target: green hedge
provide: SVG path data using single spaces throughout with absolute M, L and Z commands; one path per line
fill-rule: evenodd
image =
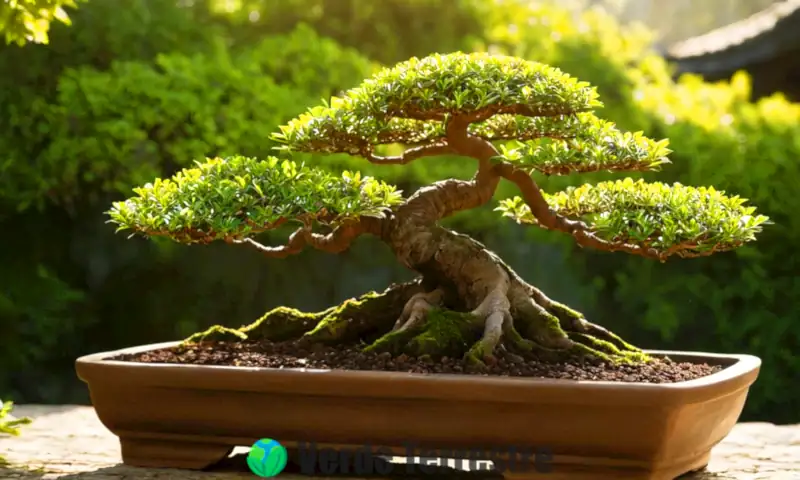
M 6 44 L 13 43 L 22 46 L 29 42 L 42 43 L 47 43 L 50 23 L 56 21 L 69 24 L 70 21 L 66 7 L 75 8 L 76 0 L 16 0 L 0 3 L 0 31 Z

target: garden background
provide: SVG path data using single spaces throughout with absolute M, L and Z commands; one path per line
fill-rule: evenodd
M 624 128 L 671 140 L 673 164 L 646 179 L 715 187 L 747 198 L 774 221 L 753 246 L 707 258 L 659 262 L 580 250 L 568 236 L 518 226 L 488 208 L 457 215 L 449 224 L 489 244 L 529 281 L 643 347 L 758 354 L 765 363 L 753 389 L 742 420 L 800 422 L 798 371 L 800 288 L 799 265 L 800 212 L 800 108 L 778 95 L 752 102 L 748 75 L 739 73 L 728 83 L 711 84 L 687 75 L 677 81 L 654 47 L 738 19 L 770 3 L 762 1 L 721 2 L 731 8 L 686 9 L 689 2 L 646 2 L 537 2 L 512 0 L 89 0 L 68 11 L 73 25 L 52 24 L 49 44 L 0 45 L 0 393 L 1 398 L 23 403 L 88 403 L 87 389 L 74 377 L 73 362 L 79 355 L 140 344 L 180 339 L 213 323 L 241 326 L 280 304 L 314 311 L 410 276 L 379 243 L 361 239 L 349 252 L 338 256 L 311 251 L 282 260 L 265 259 L 252 250 L 224 245 L 193 247 L 116 235 L 102 213 L 137 186 L 210 156 L 236 153 L 262 157 L 273 154 L 270 135 L 282 123 L 323 99 L 352 86 L 381 66 L 434 52 L 489 50 L 552 64 L 597 86 L 606 107 L 597 113 Z M 355 169 L 393 182 L 406 191 L 449 176 L 468 178 L 474 165 L 454 158 L 428 158 L 403 167 L 375 167 L 358 158 L 305 156 L 302 160 L 334 170 Z M 612 177 L 605 173 L 542 180 L 548 190 Z M 654 32 L 622 22 L 635 17 L 658 27 Z M 513 195 L 513 188 L 504 184 L 497 197 Z

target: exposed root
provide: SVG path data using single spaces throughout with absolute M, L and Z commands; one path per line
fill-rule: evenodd
M 406 329 L 389 332 L 365 347 L 364 351 L 388 352 L 394 355 L 428 356 L 432 358 L 449 357 L 460 357 L 476 341 L 480 338 L 480 320 L 471 313 L 433 308 L 427 312 L 424 321 Z
M 547 204 L 539 188 L 527 173 L 494 161 L 500 154 L 490 141 L 469 134 L 468 125 L 482 119 L 472 114 L 456 114 L 435 118 L 446 126 L 446 139 L 424 148 L 410 149 L 403 158 L 377 158 L 369 152 L 360 152 L 378 163 L 406 163 L 422 155 L 453 152 L 479 160 L 478 172 L 472 180 L 444 180 L 420 189 L 380 219 L 365 216 L 357 223 L 323 236 L 301 230 L 291 237 L 288 246 L 275 249 L 254 245 L 265 254 L 277 256 L 298 252 L 307 243 L 327 251 L 338 252 L 361 233 L 370 233 L 383 240 L 401 264 L 422 275 L 426 280 L 394 286 L 382 293 L 371 293 L 321 312 L 309 314 L 286 308 L 275 309 L 252 324 L 237 329 L 215 326 L 186 340 L 192 342 L 215 337 L 279 341 L 294 339 L 333 343 L 361 342 L 365 349 L 433 356 L 464 356 L 474 366 L 494 361 L 494 353 L 498 348 L 514 349 L 548 361 L 569 361 L 589 359 L 611 362 L 640 362 L 649 360 L 645 354 L 605 329 L 588 321 L 579 313 L 551 299 L 525 282 L 495 254 L 474 239 L 442 227 L 438 222 L 458 212 L 484 205 L 493 197 L 501 176 L 520 186 L 524 199 L 539 223 L 547 228 L 572 233 L 582 244 L 609 249 L 583 229 L 580 223 L 554 214 Z
M 538 289 L 530 287 L 532 299 L 557 319 L 559 328 L 566 334 L 569 339 L 586 348 L 595 356 L 607 361 L 645 362 L 651 360 L 642 350 L 630 344 L 603 327 L 588 321 L 581 313 L 565 305 L 551 299 Z
M 324 343 L 353 342 L 377 332 L 384 332 L 389 330 L 409 299 L 423 291 L 421 280 L 416 280 L 391 286 L 381 293 L 371 292 L 356 298 L 347 300 L 341 304 L 316 313 L 307 313 L 287 307 L 279 307 L 270 311 L 251 324 L 237 328 L 233 328 L 215 325 L 186 339 L 184 343 L 219 340 L 266 340 L 277 342 L 302 338 L 310 341 Z
M 395 332 L 402 332 L 418 325 L 425 320 L 426 316 L 434 307 L 441 306 L 444 296 L 444 292 L 440 287 L 430 292 L 423 292 L 415 294 L 411 298 L 406 304 L 392 331 Z
M 482 338 L 470 348 L 466 355 L 471 364 L 481 364 L 485 361 L 494 362 L 493 354 L 503 335 L 504 330 L 508 330 L 509 326 L 513 327 L 513 320 L 510 309 L 510 303 L 507 296 L 508 285 L 504 282 L 490 292 L 472 313 L 484 322 L 484 330 Z
M 323 343 L 361 343 L 365 351 L 388 352 L 395 355 L 465 358 L 475 369 L 497 361 L 494 355 L 499 347 L 550 362 L 578 361 L 629 362 L 648 362 L 648 356 L 606 329 L 588 321 L 578 312 L 545 296 L 542 292 L 511 277 L 508 282 L 501 282 L 484 297 L 472 311 L 458 311 L 443 303 L 447 291 L 442 288 L 425 291 L 420 280 L 392 286 L 382 293 L 372 292 L 317 313 L 305 313 L 285 307 L 276 308 L 251 324 L 236 329 L 217 325 L 186 339 L 184 344 L 207 340 L 254 340 L 265 339 L 271 341 L 301 340 Z

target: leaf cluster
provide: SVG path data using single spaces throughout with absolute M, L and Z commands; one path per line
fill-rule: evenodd
M 622 132 L 612 123 L 598 118 L 589 112 L 570 116 L 532 118 L 520 117 L 501 123 L 497 117 L 492 119 L 495 124 L 480 132 L 484 138 L 499 138 L 504 139 L 521 138 L 530 140 L 515 147 L 499 146 L 503 158 L 530 172 L 536 171 L 550 175 L 562 175 L 600 171 L 654 171 L 670 161 L 666 158 L 671 152 L 667 147 L 669 141 L 665 139 L 657 141 L 644 136 L 643 132 Z
M 17 436 L 21 433 L 19 427 L 31 423 L 31 419 L 26 417 L 22 418 L 14 418 L 11 414 L 14 404 L 10 401 L 0 401 L 0 434 L 12 435 L 13 436 Z
M 392 186 L 369 177 L 363 177 L 358 173 L 345 172 L 339 176 L 273 157 L 263 160 L 247 157 L 235 156 L 224 158 L 210 158 L 193 168 L 180 171 L 170 179 L 160 179 L 133 190 L 137 195 L 125 201 L 115 202 L 108 214 L 119 230 L 128 230 L 147 235 L 164 236 L 182 243 L 206 243 L 216 240 L 238 240 L 276 227 L 287 221 L 293 221 L 308 225 L 315 221 L 332 226 L 359 216 L 382 216 L 386 210 L 402 201 L 401 193 Z
M 583 220 L 597 236 L 612 243 L 637 245 L 670 254 L 689 256 L 699 253 L 729 250 L 751 241 L 769 219 L 762 215 L 754 215 L 755 207 L 745 206 L 746 200 L 737 196 L 728 196 L 712 187 L 695 188 L 676 183 L 670 186 L 659 182 L 628 179 L 571 187 L 552 195 L 545 194 L 546 201 L 555 213 L 570 218 Z M 497 210 L 521 223 L 538 224 L 530 210 L 520 197 L 503 200 Z
M 286 150 L 305 151 L 358 153 L 371 146 L 389 143 L 414 144 L 430 140 L 432 135 L 441 135 L 443 127 L 429 122 L 442 122 L 448 115 L 469 114 L 479 121 L 498 114 L 520 114 L 528 116 L 558 116 L 589 110 L 600 105 L 596 91 L 586 83 L 578 80 L 551 66 L 518 58 L 477 53 L 467 54 L 458 52 L 445 55 L 436 54 L 420 59 L 414 58 L 390 68 L 384 69 L 340 97 L 332 99 L 329 105 L 316 107 L 285 125 L 274 138 L 284 144 Z

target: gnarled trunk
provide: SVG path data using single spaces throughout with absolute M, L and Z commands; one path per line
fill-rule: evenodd
M 578 312 L 549 298 L 538 289 L 522 280 L 502 259 L 472 238 L 434 224 L 428 226 L 396 216 L 381 236 L 403 264 L 421 274 L 415 281 L 390 286 L 382 293 L 372 292 L 317 313 L 305 313 L 285 307 L 274 309 L 252 324 L 238 329 L 215 326 L 186 340 L 193 341 L 231 335 L 241 338 L 280 341 L 298 339 L 311 342 L 352 344 L 367 342 L 365 349 L 417 356 L 428 355 L 434 358 L 465 356 L 475 364 L 494 361 L 493 353 L 498 346 L 522 352 L 534 353 L 543 360 L 558 361 L 577 358 L 622 361 L 647 360 L 644 354 L 605 329 L 589 322 Z
M 382 339 L 370 348 L 381 348 L 385 345 L 397 345 L 396 337 L 412 336 L 412 352 L 434 354 L 439 352 L 420 349 L 419 335 L 431 337 L 427 329 L 446 330 L 465 338 L 470 338 L 463 330 L 483 329 L 480 339 L 470 346 L 465 355 L 477 363 L 492 359 L 492 354 L 501 341 L 508 347 L 529 352 L 534 352 L 551 359 L 562 359 L 575 356 L 590 356 L 606 359 L 615 357 L 633 360 L 646 358 L 640 351 L 603 328 L 589 322 L 578 312 L 549 298 L 538 289 L 527 283 L 494 253 L 472 238 L 436 225 L 427 226 L 407 220 L 391 230 L 387 241 L 400 261 L 422 275 L 426 282 L 426 291 L 413 296 L 407 303 L 388 339 Z M 456 321 L 453 315 L 442 317 L 441 311 L 456 312 L 464 328 L 457 333 L 453 328 L 442 329 L 440 324 L 446 320 L 449 325 Z M 405 218 L 419 218 L 412 215 Z

